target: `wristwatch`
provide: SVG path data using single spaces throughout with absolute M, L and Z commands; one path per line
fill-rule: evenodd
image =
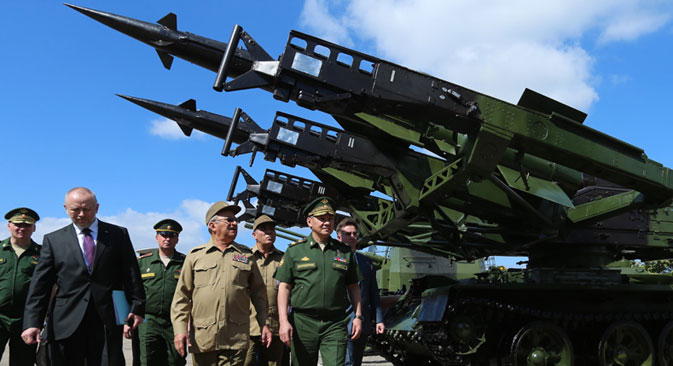
M 355 315 L 356 320 L 357 319 L 361 319 L 359 320 L 364 321 L 364 317 L 361 315 Z

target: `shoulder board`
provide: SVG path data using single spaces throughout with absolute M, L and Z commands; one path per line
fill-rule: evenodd
M 305 238 L 303 238 L 299 240 L 291 243 L 288 246 L 288 248 L 299 244 L 307 242 L 307 239 Z
M 252 253 L 252 250 L 248 247 L 244 245 L 236 243 L 235 245 L 244 253 L 248 254 Z
M 176 251 L 175 253 L 175 257 L 178 258 L 184 258 L 186 255 L 182 253 Z
M 151 252 L 144 254 L 138 257 L 138 259 L 144 258 L 147 257 L 151 256 L 154 254 Z
M 190 253 L 192 253 L 205 249 L 206 245 L 201 245 L 196 247 L 195 247 L 190 250 Z

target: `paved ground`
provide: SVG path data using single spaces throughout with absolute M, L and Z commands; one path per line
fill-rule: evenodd
M 376 356 L 367 356 L 363 361 L 363 365 L 378 366 L 392 366 L 392 364 L 386 361 L 382 357 Z M 127 365 L 132 365 L 132 361 L 131 342 L 125 339 L 124 346 L 124 351 L 127 361 Z M 0 366 L 9 366 L 9 349 L 6 349 L 0 362 Z M 191 357 L 187 357 L 187 366 L 192 366 L 192 361 Z

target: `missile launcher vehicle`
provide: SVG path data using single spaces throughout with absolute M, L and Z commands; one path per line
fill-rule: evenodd
M 514 105 L 467 88 L 297 31 L 291 31 L 283 53 L 274 59 L 241 27 L 236 25 L 227 44 L 178 30 L 176 16 L 170 13 L 155 24 L 69 4 L 75 10 L 155 48 L 165 68 L 170 68 L 174 55 L 216 73 L 213 89 L 231 92 L 255 87 L 269 92 L 277 100 L 326 113 L 340 127 L 280 112 L 268 124 L 259 124 L 238 108 L 231 118 L 196 109 L 194 100 L 176 106 L 134 97 L 124 98 L 176 121 L 187 135 L 195 128 L 224 140 L 223 156 L 262 155 L 266 161 L 309 168 L 318 180 L 293 179 L 294 188 L 269 184 L 258 188 L 276 192 L 283 200 L 260 200 L 249 210 L 258 210 L 288 223 L 299 223 L 300 196 L 315 194 L 332 196 L 341 210 L 354 217 L 363 236 L 359 244 L 408 248 L 437 256 L 469 261 L 495 255 L 528 257 L 526 268 L 503 270 L 494 267 L 470 279 L 457 280 L 438 275 L 416 279 L 386 316 L 388 332 L 375 338 L 376 348 L 395 365 L 673 365 L 673 276 L 650 273 L 632 263 L 673 257 L 673 176 L 671 170 L 648 158 L 643 150 L 584 125 L 585 113 L 528 89 Z

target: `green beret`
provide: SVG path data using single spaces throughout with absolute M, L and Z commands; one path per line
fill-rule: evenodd
M 241 210 L 240 206 L 230 203 L 223 201 L 218 201 L 213 204 L 208 210 L 205 217 L 206 226 L 214 216 L 219 212 L 225 209 L 231 210 L 234 215 Z
M 268 223 L 272 224 L 275 227 L 277 224 L 277 222 L 267 215 L 261 215 L 254 221 L 252 231 L 256 230 L 258 226 Z
M 12 223 L 20 223 L 33 224 L 39 220 L 39 215 L 33 210 L 29 208 L 24 207 L 20 207 L 9 211 L 5 216 L 5 219 Z
M 318 198 L 307 205 L 304 210 L 304 214 L 308 217 L 313 216 L 318 216 L 326 214 L 334 215 L 336 211 L 335 210 L 335 204 L 333 200 L 327 197 L 323 196 Z
M 157 232 L 162 231 L 172 232 L 177 233 L 179 234 L 182 230 L 183 229 L 181 225 L 176 221 L 171 219 L 163 219 L 154 225 L 153 227 Z

